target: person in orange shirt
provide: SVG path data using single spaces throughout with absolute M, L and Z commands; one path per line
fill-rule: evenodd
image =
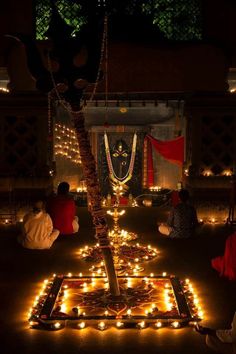
M 46 206 L 47 211 L 51 217 L 53 224 L 54 228 L 58 229 L 61 232 L 59 233 L 65 235 L 72 234 L 78 232 L 79 228 L 78 218 L 76 215 L 76 207 L 75 203 L 73 199 L 69 194 L 70 185 L 66 182 L 61 182 L 58 186 L 57 190 L 57 194 L 49 199 Z

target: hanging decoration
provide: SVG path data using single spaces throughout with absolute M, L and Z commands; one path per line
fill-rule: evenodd
M 53 129 L 52 112 L 52 101 L 51 94 L 49 91 L 48 96 L 48 139 L 50 142 L 53 138 Z
M 147 177 L 148 187 L 151 188 L 154 186 L 154 168 L 153 164 L 152 149 L 151 141 L 147 139 L 146 138 L 147 142 Z
M 62 156 L 67 159 L 76 164 L 81 164 L 81 160 L 80 155 L 79 148 L 76 135 L 75 130 L 67 127 L 67 126 L 58 123 L 56 124 L 55 125 L 55 130 L 56 134 L 55 139 L 55 146 L 54 144 L 55 151 L 55 155 L 58 156 Z
M 153 186 L 154 176 L 153 163 L 152 152 L 152 148 L 153 146 L 156 151 L 156 152 L 163 156 L 165 159 L 174 164 L 176 164 L 182 167 L 184 162 L 184 137 L 182 136 L 178 137 L 175 139 L 167 141 L 161 141 L 156 139 L 150 135 L 146 135 L 145 140 L 147 143 L 147 162 L 148 160 L 147 177 L 148 187 L 152 187 Z
M 184 161 L 184 138 L 185 137 L 181 136 L 175 139 L 167 141 L 161 141 L 156 139 L 150 135 L 146 135 L 146 139 L 148 139 L 157 152 L 161 154 L 165 159 L 171 162 L 180 166 L 182 166 Z

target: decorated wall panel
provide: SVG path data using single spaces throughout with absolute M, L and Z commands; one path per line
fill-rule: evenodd
M 213 116 L 203 116 L 201 119 L 201 140 L 200 159 L 201 163 L 200 168 L 200 174 L 207 175 L 229 175 L 233 173 L 233 168 L 235 156 L 235 148 L 234 144 L 235 136 L 235 118 L 233 115 Z
M 0 101 L 2 109 L 0 115 L 1 128 L 0 133 L 0 179 L 13 177 L 14 181 L 12 188 L 41 188 L 49 185 L 53 171 L 53 138 L 49 129 L 49 125 L 47 113 L 47 103 L 44 98 L 33 95 L 32 97 L 14 96 L 14 101 L 9 95 Z
M 25 118 L 21 116 L 6 116 L 4 120 L 4 124 L 3 147 L 4 149 L 3 164 L 8 171 L 19 176 L 35 175 L 36 173 L 38 161 L 38 153 L 39 145 L 38 147 L 37 126 L 37 117 L 32 116 Z
M 235 138 L 236 130 L 236 113 L 235 115 L 236 101 L 234 95 L 213 95 L 208 97 L 194 97 L 186 103 L 187 130 L 186 153 L 186 163 L 185 170 L 187 186 L 197 189 L 223 189 L 227 189 L 231 188 L 231 176 L 236 172 L 236 142 Z

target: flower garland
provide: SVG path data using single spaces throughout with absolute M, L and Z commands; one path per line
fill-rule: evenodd
M 134 165 L 136 152 L 137 140 L 137 135 L 135 132 L 133 138 L 132 149 L 129 167 L 127 172 L 125 176 L 123 177 L 118 177 L 115 172 L 113 166 L 113 164 L 111 158 L 109 144 L 108 138 L 106 133 L 104 133 L 104 139 L 106 156 L 111 180 L 115 182 L 115 183 L 124 184 L 132 178 L 132 176 Z

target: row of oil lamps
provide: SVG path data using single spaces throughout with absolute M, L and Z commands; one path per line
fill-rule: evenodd
M 126 265 L 129 270 L 129 272 L 125 273 L 125 277 L 129 275 L 130 271 L 132 271 L 133 275 L 139 276 L 138 275 L 143 269 L 138 262 L 143 261 L 147 261 L 147 260 L 157 256 L 158 252 L 156 248 L 154 248 L 150 245 L 146 246 L 142 246 L 138 243 L 136 243 L 136 247 L 139 248 L 145 248 L 150 252 L 149 255 L 145 255 L 141 256 L 141 260 L 139 257 L 135 257 L 132 261 L 132 263 L 136 265 L 133 266 L 129 261 Z M 92 247 L 92 248 L 87 245 L 79 250 L 79 256 L 83 258 L 85 258 L 89 255 L 92 250 L 96 251 L 96 249 L 99 250 L 99 243 Z M 102 275 L 105 276 L 104 267 L 104 263 L 102 260 L 98 266 L 94 266 L 94 264 L 90 269 L 90 271 L 93 272 L 92 276 L 98 275 L 98 276 Z M 119 257 L 118 266 L 123 266 L 124 264 L 124 260 Z M 126 245 L 127 245 L 127 242 L 123 241 L 121 245 L 121 246 Z M 111 247 L 113 244 L 113 242 L 110 242 Z
M 54 146 L 55 151 L 55 155 L 60 156 L 62 156 L 77 164 L 81 164 L 81 160 L 79 150 L 76 134 L 74 129 L 67 128 L 67 127 L 58 123 L 55 126 L 56 138 L 55 136 L 56 142 Z
M 202 171 L 201 175 L 205 177 L 214 177 L 219 175 L 214 175 L 212 171 L 210 170 L 206 170 Z M 221 176 L 225 176 L 228 177 L 233 175 L 233 174 L 232 170 L 223 170 L 221 174 Z M 189 171 L 188 169 L 184 169 L 184 172 L 185 176 L 189 176 Z
M 49 325 L 50 329 L 55 330 L 61 329 L 64 327 L 64 323 L 62 321 L 58 321 Z M 150 324 L 143 320 L 144 321 L 137 322 L 135 327 L 138 329 L 144 329 L 151 326 L 150 325 Z M 109 327 L 105 321 L 101 321 L 97 323 L 97 327 L 101 332 Z M 176 329 L 181 328 L 181 322 L 177 321 L 173 321 L 169 323 L 170 327 Z M 160 321 L 155 321 L 157 322 L 153 322 L 153 327 L 157 329 L 164 327 L 167 324 Z M 126 322 L 118 321 L 115 323 L 115 327 L 119 329 L 126 328 L 127 328 Z M 77 328 L 79 329 L 83 329 L 87 327 L 86 321 L 82 321 L 77 324 Z M 34 322 L 32 322 L 32 328 Z
M 28 314 L 28 318 L 30 327 L 33 327 L 39 324 L 39 320 L 40 312 L 48 295 L 50 289 L 53 282 L 53 278 L 50 282 L 47 278 L 46 280 L 44 280 L 42 288 L 39 294 L 35 299 L 33 305 Z M 203 312 L 199 304 L 199 300 L 189 279 L 185 279 L 183 286 L 185 295 L 190 308 L 192 318 L 199 320 L 203 319 Z M 166 283 L 164 287 L 164 298 L 167 311 L 176 308 L 177 306 L 174 296 L 170 297 L 171 291 L 171 287 L 169 283 Z M 156 322 L 152 322 L 156 328 L 160 328 L 168 324 L 174 328 L 180 328 L 183 321 L 163 321 L 157 320 Z M 63 321 L 50 321 L 46 326 L 54 330 L 63 328 Z M 64 302 L 68 296 L 67 285 L 65 285 L 62 294 L 62 306 L 61 310 L 65 312 L 66 308 Z M 100 330 L 104 330 L 108 327 L 106 321 L 99 321 L 96 327 Z M 136 323 L 136 327 L 140 329 L 146 328 L 150 322 L 147 323 L 143 320 Z M 145 314 L 148 319 L 157 305 L 152 304 L 150 309 L 146 310 Z M 116 328 L 124 328 L 127 323 L 120 320 L 116 322 Z M 143 280 L 148 283 L 152 284 L 153 273 L 151 273 L 149 277 L 144 277 Z M 82 320 L 76 325 L 80 329 L 86 328 L 86 322 Z M 128 309 L 125 316 L 131 319 L 132 317 L 132 310 Z M 107 286 L 108 282 L 107 278 L 104 276 L 98 279 L 104 279 L 104 285 Z M 82 285 L 85 291 L 87 291 L 88 282 L 84 282 Z M 132 278 L 128 277 L 127 280 L 127 286 L 130 287 Z M 85 312 L 81 313 L 78 307 L 78 313 L 81 317 L 86 316 Z M 91 278 L 91 285 L 95 285 L 96 278 Z M 162 277 L 167 277 L 166 272 L 162 272 Z M 108 316 L 108 311 L 104 311 L 104 317 Z M 69 278 L 73 277 L 72 273 L 68 273 Z M 79 277 L 83 277 L 83 273 L 79 273 Z M 53 277 L 57 277 L 55 273 Z
M 225 217 L 224 219 L 218 219 L 214 217 L 210 217 L 212 218 L 202 219 L 204 218 L 199 219 L 199 222 L 204 223 L 216 224 L 217 223 L 225 223 L 226 221 Z M 10 219 L 3 219 L 1 223 L 5 225 L 11 225 L 11 223 Z M 23 218 L 21 218 L 20 217 L 19 222 L 23 222 Z M 123 231 L 122 229 L 123 233 L 125 233 L 124 230 Z

